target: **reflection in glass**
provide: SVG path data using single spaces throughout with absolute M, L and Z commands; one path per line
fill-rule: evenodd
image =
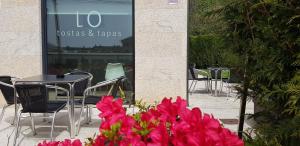
M 129 79 L 129 84 L 133 86 L 133 74 L 134 70 L 133 65 L 133 43 L 132 4 L 132 0 L 67 0 L 46 0 L 47 16 L 47 70 L 49 74 L 57 74 L 66 73 L 74 69 L 80 69 L 91 73 L 95 76 L 93 82 L 105 81 L 105 70 L 108 63 L 122 63 L 124 67 L 126 77 Z M 131 88 L 127 90 L 132 90 L 132 86 Z

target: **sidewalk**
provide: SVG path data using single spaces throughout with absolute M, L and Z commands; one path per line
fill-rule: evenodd
M 222 94 L 222 96 L 215 97 L 208 93 L 203 90 L 204 86 L 204 82 L 203 84 L 199 82 L 193 93 L 188 95 L 190 95 L 190 108 L 199 107 L 204 113 L 211 114 L 218 119 L 223 123 L 224 127 L 228 128 L 235 133 L 237 130 L 239 116 L 240 100 L 236 98 L 236 94 L 232 93 L 230 97 L 226 97 L 226 94 Z M 46 139 L 49 140 L 50 138 L 50 129 L 51 123 L 47 121 L 45 122 L 41 119 L 35 119 L 35 122 L 37 134 L 34 137 L 30 125 L 31 123 L 29 118 L 21 120 L 22 129 L 17 141 L 20 146 L 33 146 Z M 12 121 L 14 113 L 14 106 L 10 106 L 6 111 L 3 119 L 0 125 L 0 136 L 3 146 L 7 145 L 12 146 L 14 137 L 14 127 L 9 123 Z M 54 136 L 55 140 L 63 140 L 69 137 L 68 126 L 69 124 L 67 110 L 63 110 L 58 113 L 55 122 Z M 82 140 L 80 141 L 85 141 L 85 138 L 92 137 L 97 134 L 101 122 L 98 117 L 99 112 L 94 107 L 92 114 L 92 121 L 89 125 L 82 123 L 81 129 L 79 135 L 76 137 Z M 253 113 L 253 102 L 247 102 L 247 106 L 246 113 Z M 80 108 L 75 109 L 76 117 L 78 117 Z M 245 121 L 245 129 L 249 127 Z M 12 134 L 11 138 L 9 136 Z

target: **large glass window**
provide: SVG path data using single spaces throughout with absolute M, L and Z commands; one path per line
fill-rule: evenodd
M 45 5 L 46 9 L 45 37 L 45 51 L 46 55 L 44 55 L 45 69 L 48 74 L 57 74 L 66 73 L 74 69 L 80 69 L 92 73 L 94 76 L 93 82 L 105 81 L 106 68 L 108 63 L 119 63 L 123 64 L 125 74 L 129 81 L 131 88 L 126 90 L 132 90 L 134 70 L 134 51 L 133 28 L 133 0 L 46 0 Z

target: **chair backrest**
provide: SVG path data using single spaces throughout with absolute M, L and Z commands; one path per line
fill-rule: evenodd
M 22 111 L 24 112 L 39 113 L 43 113 L 47 111 L 48 107 L 47 108 L 48 98 L 48 92 L 46 86 L 47 85 L 37 84 L 16 84 L 15 87 L 18 94 L 18 98 L 21 103 L 22 107 L 23 107 Z
M 122 64 L 120 63 L 108 63 L 106 69 L 105 76 L 105 80 L 110 80 L 115 79 L 120 77 L 125 76 L 125 72 Z
M 4 85 L 4 84 L 0 84 L 0 89 L 8 105 L 9 104 L 14 104 L 14 88 L 9 86 Z M 11 79 L 11 77 L 9 76 L 0 76 L 0 82 L 6 83 L 6 84 L 13 85 Z
M 196 78 L 194 70 L 194 67 L 190 65 L 189 68 L 189 70 L 191 74 L 192 79 L 195 79 Z
M 81 70 L 75 69 L 73 70 L 69 73 L 66 74 L 73 75 L 86 75 L 90 76 L 89 79 L 86 79 L 79 82 L 75 83 L 74 88 L 74 95 L 77 96 L 83 96 L 84 90 L 91 85 L 91 79 L 93 78 L 92 74 Z
M 226 70 L 222 70 L 221 73 L 221 78 L 224 79 L 230 79 L 230 69 L 224 69 Z
M 198 74 L 204 77 L 212 78 L 211 77 L 211 76 L 208 71 L 209 70 L 203 69 L 198 69 Z
M 212 79 L 216 79 L 215 75 L 216 77 L 215 71 L 218 69 L 212 69 L 211 71 L 210 69 L 210 74 Z M 221 71 L 217 71 L 217 79 L 221 79 Z
M 193 80 L 192 74 L 189 68 L 188 70 L 188 80 Z

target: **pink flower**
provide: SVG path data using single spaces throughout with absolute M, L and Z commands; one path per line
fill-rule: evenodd
M 160 125 L 151 131 L 148 135 L 146 139 L 147 145 L 148 146 L 168 146 L 169 144 L 169 137 L 166 126 L 164 125 L 166 124 L 160 124 Z
M 157 110 L 160 112 L 161 112 L 160 120 L 161 120 L 165 122 L 172 122 L 176 121 L 176 118 L 178 114 L 177 109 L 177 107 L 172 104 L 171 99 L 164 98 L 161 103 L 157 106 Z
M 50 142 L 44 141 L 42 142 L 44 143 L 39 143 L 38 146 L 82 146 L 82 144 L 79 139 L 74 140 L 73 142 L 69 139 L 65 139 L 65 140 L 61 142 L 57 141 Z
M 82 146 L 82 142 L 81 144 L 80 140 L 77 139 L 72 142 L 70 141 L 72 140 L 66 139 L 64 141 L 59 144 L 59 146 Z
M 185 113 L 187 109 L 186 105 L 187 105 L 186 101 L 181 99 L 182 98 L 178 96 L 176 102 L 172 103 L 171 99 L 164 98 L 161 103 L 157 106 L 157 110 L 161 113 L 160 119 L 163 121 L 172 122 L 177 121 L 180 115 Z
M 243 141 L 237 137 L 238 136 L 227 129 L 222 127 L 218 120 L 212 116 L 207 114 L 203 114 L 199 108 L 194 108 L 191 110 L 186 107 L 186 101 L 178 97 L 176 101 L 172 103 L 171 99 L 164 98 L 160 104 L 156 108 L 152 108 L 145 112 L 140 113 L 134 116 L 130 115 L 126 115 L 125 109 L 122 106 L 122 100 L 118 99 L 114 100 L 112 96 L 105 96 L 96 106 L 101 112 L 99 117 L 104 118 L 99 129 L 100 133 L 92 143 L 85 145 L 100 146 L 116 146 L 114 145 L 124 146 L 188 146 L 244 146 Z M 65 141 L 59 142 L 48 142 L 44 141 L 37 146 L 82 146 L 82 143 L 78 140 L 73 141 L 66 139 Z
M 178 96 L 175 103 L 174 104 L 177 109 L 178 114 L 182 114 L 186 111 L 187 107 L 187 102 L 184 100 L 179 96 Z
M 102 118 L 109 118 L 114 116 L 112 115 L 116 115 L 119 114 L 124 115 L 126 114 L 125 110 L 122 106 L 123 102 L 121 98 L 115 99 L 111 96 L 103 96 L 102 100 L 97 103 L 96 106 L 101 112 L 101 114 L 99 116 Z
M 158 111 L 154 109 L 150 109 L 150 110 L 146 112 L 142 112 L 141 115 L 141 120 L 144 121 L 150 121 L 148 122 L 155 120 L 157 120 L 161 115 Z
M 91 145 L 94 146 L 105 146 L 105 137 L 101 136 L 103 135 L 98 135 L 95 140 L 93 144 Z
M 72 142 L 72 146 L 82 146 L 82 144 L 80 140 L 78 139 L 77 139 Z
M 146 145 L 142 140 L 141 136 L 136 134 L 132 134 L 134 133 L 130 134 L 124 135 L 124 138 L 120 141 L 119 145 L 122 146 L 146 146 Z
M 240 139 L 239 138 L 237 135 L 233 133 L 229 130 L 225 128 L 222 128 L 222 132 L 220 133 L 223 138 L 222 137 L 223 143 L 224 145 L 229 146 L 244 146 L 244 144 L 242 140 Z
M 59 142 L 54 141 L 52 142 L 47 142 L 45 139 L 43 142 L 38 144 L 38 146 L 58 146 Z

